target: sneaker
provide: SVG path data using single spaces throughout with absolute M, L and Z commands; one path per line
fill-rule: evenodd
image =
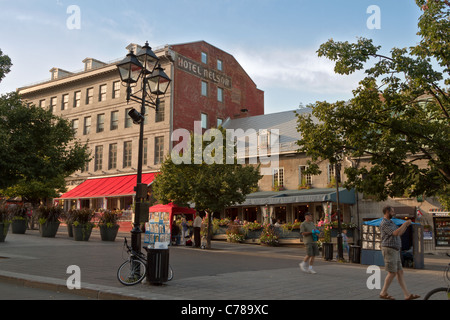
M 299 262 L 299 265 L 302 271 L 304 272 L 308 272 L 306 268 L 305 267 L 305 262 L 301 262 L 300 264 Z
M 310 266 L 308 270 L 309 273 L 311 274 L 315 274 L 318 273 L 314 270 L 313 269 L 313 268 Z

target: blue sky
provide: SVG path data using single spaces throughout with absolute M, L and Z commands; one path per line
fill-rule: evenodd
M 333 63 L 323 58 L 318 58 L 316 52 L 320 45 L 331 38 L 338 41 L 354 41 L 359 37 L 372 38 L 376 45 L 381 45 L 384 53 L 389 54 L 391 47 L 408 47 L 418 43 L 417 24 L 420 12 L 414 0 L 182 0 L 97 0 L 93 1 L 59 0 L 0 0 L 0 49 L 12 59 L 14 65 L 12 70 L 0 84 L 1 94 L 29 84 L 49 79 L 51 68 L 58 67 L 72 72 L 83 69 L 82 60 L 89 56 L 105 62 L 118 59 L 126 55 L 125 47 L 131 42 L 143 44 L 148 40 L 152 47 L 203 40 L 233 55 L 240 63 L 261 90 L 265 91 L 265 111 L 269 113 L 296 109 L 300 103 L 304 105 L 323 100 L 332 101 L 349 99 L 362 75 L 340 76 L 333 74 Z M 374 12 L 367 13 L 367 8 L 375 4 L 380 10 L 380 29 L 369 29 L 367 23 Z M 66 12 L 70 5 L 76 5 L 80 10 L 80 29 L 69 29 L 67 23 L 74 12 Z

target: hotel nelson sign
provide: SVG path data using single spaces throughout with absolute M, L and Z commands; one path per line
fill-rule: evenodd
M 212 81 L 219 85 L 229 89 L 232 87 L 231 78 L 216 70 L 210 69 L 201 64 L 197 62 L 187 58 L 181 55 L 177 54 L 177 67 L 182 70 L 206 80 Z

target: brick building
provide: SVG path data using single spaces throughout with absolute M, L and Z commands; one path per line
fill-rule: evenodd
M 55 67 L 51 69 L 51 80 L 17 89 L 25 101 L 51 110 L 56 115 L 66 118 L 77 132 L 76 137 L 82 142 L 88 142 L 91 151 L 92 159 L 83 170 L 77 172 L 67 179 L 69 192 L 61 197 L 71 203 L 66 207 L 117 208 L 125 209 L 131 205 L 136 171 L 137 171 L 139 126 L 133 124 L 127 112 L 132 108 L 140 109 L 136 102 L 126 103 L 126 89 L 121 83 L 116 65 L 123 57 L 115 61 L 106 63 L 89 57 L 83 60 L 84 66 L 83 71 L 71 72 Z M 264 92 L 260 90 L 232 55 L 203 41 L 189 43 L 166 45 L 153 50 L 160 59 L 161 66 L 172 80 L 171 86 L 161 101 L 160 109 L 157 114 L 153 108 L 147 108 L 144 133 L 144 147 L 143 170 L 148 183 L 152 182 L 153 173 L 158 172 L 160 165 L 172 148 L 171 135 L 174 129 L 182 128 L 192 131 L 194 127 L 194 121 L 201 121 L 203 129 L 215 127 L 229 118 L 239 117 L 243 115 L 264 115 Z M 104 194 L 93 193 L 87 188 L 82 187 L 86 180 L 101 179 L 105 186 L 118 182 L 113 178 L 131 176 L 127 181 L 128 185 L 119 190 L 110 190 Z M 140 47 L 131 43 L 126 49 L 137 52 Z M 96 185 L 97 190 L 103 186 Z

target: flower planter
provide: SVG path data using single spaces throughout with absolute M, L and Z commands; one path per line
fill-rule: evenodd
M 8 222 L 1 222 L 0 225 L 0 242 L 5 242 L 5 239 L 8 233 L 10 223 Z
M 73 225 L 73 232 L 74 240 L 77 241 L 88 241 L 90 237 L 92 231 L 93 225 L 91 224 L 81 224 L 77 225 Z
M 99 225 L 101 238 L 102 241 L 115 241 L 115 239 L 117 235 L 119 229 L 119 225 L 114 225 L 116 226 L 109 227 L 105 225 Z
M 300 231 L 299 229 L 289 230 L 285 230 L 281 229 L 280 232 L 280 238 L 287 239 L 299 239 L 300 237 Z
M 324 243 L 322 244 L 323 252 L 323 259 L 327 261 L 329 261 L 333 260 L 333 243 Z
M 259 239 L 261 235 L 262 231 L 262 229 L 258 229 L 260 230 L 249 230 L 246 236 L 247 239 Z
M 11 227 L 12 225 L 12 233 L 15 234 L 25 234 L 27 227 L 27 220 L 23 219 L 14 219 L 12 222 Z
M 40 224 L 40 228 L 39 230 L 42 238 L 43 237 L 53 238 L 56 236 L 60 223 L 59 221 L 55 222 L 45 222 L 44 224 Z

